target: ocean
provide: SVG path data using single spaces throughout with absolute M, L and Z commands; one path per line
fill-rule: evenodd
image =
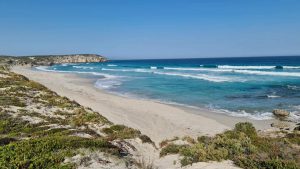
M 188 59 L 168 59 L 146 60 L 113 60 L 108 62 L 102 63 L 64 64 L 56 65 L 49 67 L 37 67 L 38 70 L 76 73 L 84 75 L 90 74 L 88 77 L 96 78 L 95 87 L 120 95 L 144 99 L 149 99 L 166 103 L 194 107 L 207 108 L 217 113 L 224 113 L 232 116 L 245 117 L 258 120 L 273 119 L 272 109 L 284 109 L 290 111 L 292 119 L 300 119 L 300 57 L 292 56 L 285 57 L 254 57 L 232 58 L 210 58 Z

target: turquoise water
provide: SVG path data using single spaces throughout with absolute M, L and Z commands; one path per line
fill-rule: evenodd
M 272 110 L 276 108 L 286 109 L 292 112 L 292 119 L 300 119 L 300 57 L 259 57 L 255 58 L 223 58 L 201 59 L 177 59 L 155 60 L 118 60 L 102 63 L 66 64 L 56 65 L 49 67 L 38 67 L 39 70 L 69 72 L 84 74 L 89 74 L 98 79 L 94 86 L 108 91 L 128 96 L 156 100 L 163 102 L 211 109 L 219 113 L 224 113 L 235 116 L 244 116 L 255 119 L 268 119 L 272 118 Z

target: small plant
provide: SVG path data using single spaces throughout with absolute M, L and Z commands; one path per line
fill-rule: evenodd
M 179 137 L 175 137 L 172 139 L 166 139 L 161 142 L 160 143 L 160 147 L 162 148 L 166 146 L 171 142 L 178 140 L 179 140 Z
M 186 146 L 187 145 L 177 145 L 172 143 L 168 145 L 161 150 L 160 155 L 161 157 L 164 156 L 171 154 L 175 154 L 179 153 L 182 148 Z
M 95 112 L 89 112 L 82 108 L 80 108 L 74 111 L 74 112 L 76 115 L 72 118 L 71 123 L 76 126 L 80 126 L 87 125 L 89 123 L 107 124 L 111 124 L 110 123 L 106 118 Z
M 128 139 L 138 137 L 141 135 L 140 131 L 127 127 L 123 125 L 112 125 L 111 127 L 107 128 L 103 128 L 102 131 L 103 132 L 108 135 L 109 140 L 120 139 Z

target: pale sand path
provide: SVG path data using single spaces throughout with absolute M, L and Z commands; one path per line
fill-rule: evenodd
M 221 132 L 234 126 L 234 124 L 240 121 L 249 121 L 255 124 L 256 127 L 261 128 L 267 128 L 271 121 L 256 121 L 243 118 L 236 118 L 210 112 L 206 110 L 191 109 L 173 106 L 152 101 L 128 98 L 114 95 L 98 89 L 93 86 L 93 81 L 89 79 L 80 77 L 74 74 L 66 73 L 47 72 L 37 71 L 29 68 L 21 67 L 14 67 L 12 71 L 26 76 L 30 79 L 38 82 L 61 95 L 77 101 L 81 105 L 89 107 L 100 113 L 111 121 L 116 124 L 122 124 L 139 130 L 144 134 L 149 136 L 156 144 L 167 138 L 172 138 L 176 136 L 186 136 L 213 135 Z

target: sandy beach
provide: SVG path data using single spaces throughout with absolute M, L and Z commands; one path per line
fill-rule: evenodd
M 246 118 L 233 117 L 222 114 L 218 114 L 205 109 L 196 109 L 170 105 L 148 100 L 137 99 L 124 97 L 112 94 L 94 87 L 94 80 L 88 78 L 84 78 L 76 74 L 66 73 L 47 72 L 39 71 L 27 67 L 14 67 L 12 71 L 26 76 L 32 80 L 36 81 L 42 84 L 61 95 L 76 101 L 84 106 L 89 107 L 105 116 L 114 123 L 119 124 L 123 124 L 141 131 L 142 133 L 147 135 L 157 144 L 163 140 L 172 138 L 176 136 L 180 137 L 187 136 L 196 137 L 202 135 L 213 135 L 221 132 L 227 129 L 231 129 L 237 122 L 246 121 L 252 122 L 257 129 L 264 129 L 269 128 L 273 120 L 253 120 Z

